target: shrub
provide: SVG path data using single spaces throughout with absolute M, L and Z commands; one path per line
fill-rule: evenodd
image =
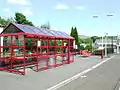
M 92 45 L 87 45 L 85 48 L 85 50 L 92 51 Z
M 102 53 L 102 51 L 104 52 L 104 50 L 99 50 L 95 50 L 93 53 L 95 54 L 93 55 L 101 55 Z
M 80 45 L 80 50 L 85 50 L 84 46 L 82 45 Z

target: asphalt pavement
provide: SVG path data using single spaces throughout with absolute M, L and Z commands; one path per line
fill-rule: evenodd
M 100 66 L 87 73 L 83 75 L 85 77 L 80 77 L 73 81 L 65 85 L 58 89 L 56 90 L 119 90 L 120 82 L 120 55 L 116 55 L 115 57 L 110 60 L 106 62 Z
M 79 56 L 79 55 L 77 56 L 76 57 L 76 61 L 70 64 L 68 64 L 58 67 L 42 71 L 36 72 L 30 69 L 27 69 L 27 74 L 24 76 L 16 74 L 12 74 L 7 72 L 0 71 L 0 90 L 46 90 L 51 87 L 79 73 L 105 60 L 106 59 L 102 59 L 98 56 L 85 57 L 85 58 Z M 90 87 L 90 85 L 86 83 L 92 81 L 90 80 L 95 80 L 97 76 L 102 75 L 100 72 L 99 74 L 95 71 L 97 70 L 93 70 L 93 71 L 89 73 L 90 74 L 85 76 L 88 76 L 84 79 L 82 79 L 80 78 L 74 81 L 73 81 L 65 86 L 64 86 L 58 89 L 63 90 L 90 90 L 89 88 L 85 89 L 81 87 L 83 87 L 83 85 Z M 117 58 L 113 61 L 114 60 L 109 60 L 113 62 L 109 64 L 111 65 L 106 67 L 110 67 L 110 70 L 113 70 L 114 73 L 116 68 L 118 69 L 119 67 L 118 65 L 119 63 L 118 56 L 115 57 Z M 103 65 L 103 69 L 99 70 L 104 73 L 105 73 L 104 70 L 106 70 L 105 65 L 104 67 Z M 109 75 L 110 71 L 108 74 L 107 72 L 108 77 L 111 78 Z M 92 77 L 93 73 L 95 73 L 94 76 L 93 75 Z M 117 76 L 116 72 L 115 75 Z M 99 90 L 100 89 L 95 89 L 97 90 Z M 90 76 L 90 78 L 87 77 Z M 93 90 L 95 90 L 94 89 L 90 89 Z M 93 84 L 95 83 L 90 83 Z M 118 71 L 120 70 L 116 70 Z M 108 90 L 107 88 L 106 90 Z M 115 64 L 117 65 L 114 65 Z M 115 68 L 112 68 L 113 67 Z

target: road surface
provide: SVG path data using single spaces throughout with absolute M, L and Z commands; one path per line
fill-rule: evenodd
M 120 82 L 119 84 L 120 78 L 120 55 L 116 55 L 115 57 L 109 60 L 103 64 L 89 72 L 85 74 L 81 77 L 80 77 L 75 80 L 74 80 L 71 82 L 57 89 L 58 90 L 119 90 L 119 88 Z
M 50 69 L 49 69 L 42 71 L 36 72 L 28 68 L 27 71 L 26 75 L 24 76 L 21 75 L 8 73 L 9 72 L 0 71 L 0 90 L 46 90 L 51 87 L 62 81 L 67 79 L 87 69 L 105 60 L 97 56 L 85 57 L 86 58 L 81 57 L 78 55 L 77 57 L 76 55 L 76 59 L 75 62 L 58 67 Z

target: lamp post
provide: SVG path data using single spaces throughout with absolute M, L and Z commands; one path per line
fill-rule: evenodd
M 104 43 L 103 40 L 103 35 L 102 38 L 102 50 L 104 48 L 103 43 Z
M 105 42 L 106 40 L 105 47 L 105 57 L 107 57 L 107 37 L 108 33 L 105 33 Z M 111 13 L 110 13 L 105 16 L 109 17 L 111 17 L 115 16 Z M 104 44 L 103 39 L 103 35 L 102 38 L 102 49 L 104 46 L 103 47 Z M 112 38 L 112 54 L 113 52 L 113 36 Z M 94 15 L 93 18 L 98 18 L 98 15 Z
M 111 38 L 111 42 L 112 54 L 114 53 L 113 48 L 114 50 L 113 45 L 113 35 Z M 110 13 L 105 16 L 109 17 L 113 17 L 114 15 Z
M 119 54 L 119 35 L 117 35 L 117 54 Z
M 102 50 L 104 46 L 103 45 L 104 44 L 103 39 L 103 35 L 102 37 Z M 95 19 L 99 17 L 98 15 L 94 15 L 93 18 L 95 18 Z
M 107 54 L 107 37 L 108 33 L 105 33 L 105 42 L 106 40 L 105 45 L 105 57 L 109 56 Z
M 112 47 L 111 45 L 112 51 L 112 55 L 114 52 L 113 41 L 113 35 L 112 37 L 112 41 L 111 39 L 112 43 Z
M 98 15 L 94 15 L 93 18 L 98 18 Z
M 97 15 L 93 15 L 93 18 L 96 19 L 100 16 Z M 93 51 L 93 44 L 94 44 L 92 39 L 92 53 Z

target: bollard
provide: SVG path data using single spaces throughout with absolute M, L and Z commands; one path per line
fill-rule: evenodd
M 102 49 L 101 55 L 101 59 L 103 59 L 103 51 Z

